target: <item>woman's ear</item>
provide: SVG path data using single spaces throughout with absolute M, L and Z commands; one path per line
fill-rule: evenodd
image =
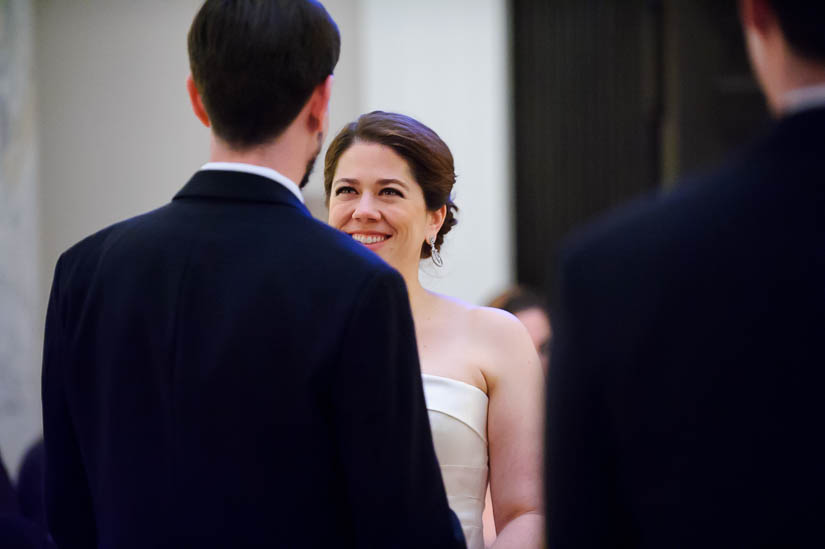
M 428 236 L 436 236 L 440 230 L 446 218 L 447 206 L 444 205 L 436 210 L 428 211 Z

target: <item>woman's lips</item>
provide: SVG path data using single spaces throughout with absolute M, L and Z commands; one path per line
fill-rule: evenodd
M 351 234 L 352 238 L 357 241 L 369 247 L 375 246 L 384 242 L 391 237 L 390 235 L 375 233 L 362 233 L 356 232 Z

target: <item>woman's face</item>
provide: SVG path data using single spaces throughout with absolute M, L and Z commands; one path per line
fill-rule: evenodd
M 443 211 L 427 212 L 423 191 L 414 178 L 406 161 L 389 147 L 374 143 L 356 142 L 341 155 L 332 181 L 329 204 L 329 224 L 346 233 L 375 252 L 391 265 L 402 272 L 409 268 L 416 268 L 420 259 L 421 246 L 429 237 L 436 235 L 443 219 Z

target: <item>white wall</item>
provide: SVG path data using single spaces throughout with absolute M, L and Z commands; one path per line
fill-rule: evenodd
M 11 474 L 15 474 L 20 456 L 39 431 L 39 367 L 42 339 L 42 327 L 40 314 L 39 255 L 40 244 L 37 175 L 37 128 L 35 120 L 34 55 L 34 19 L 30 3 L 26 0 L 0 0 L 0 452 Z
M 434 129 L 449 146 L 454 156 L 458 178 L 454 191 L 454 199 L 459 208 L 458 225 L 446 236 L 443 256 L 446 265 L 438 270 L 428 261 L 422 264 L 422 282 L 428 287 L 481 305 L 513 281 L 510 137 L 507 12 L 505 0 L 360 0 L 360 14 L 362 25 L 362 77 L 361 111 L 384 110 L 409 114 Z
M 208 132 L 192 116 L 184 83 L 189 72 L 186 48 L 186 34 L 200 0 L 88 0 L 71 2 L 40 0 L 37 4 L 37 54 L 36 73 L 39 92 L 41 151 L 41 187 L 43 222 L 44 293 L 48 288 L 56 259 L 62 251 L 85 236 L 111 223 L 165 204 L 208 157 Z

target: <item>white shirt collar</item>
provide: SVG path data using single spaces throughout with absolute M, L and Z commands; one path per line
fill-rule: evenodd
M 300 189 L 292 180 L 275 170 L 267 167 L 243 163 L 233 162 L 208 162 L 201 167 L 200 170 L 230 171 L 248 173 L 268 178 L 282 185 L 291 192 L 304 204 L 304 199 Z
M 783 115 L 794 114 L 804 110 L 825 106 L 825 84 L 817 84 L 819 85 L 808 86 L 795 89 L 788 92 L 783 96 Z

